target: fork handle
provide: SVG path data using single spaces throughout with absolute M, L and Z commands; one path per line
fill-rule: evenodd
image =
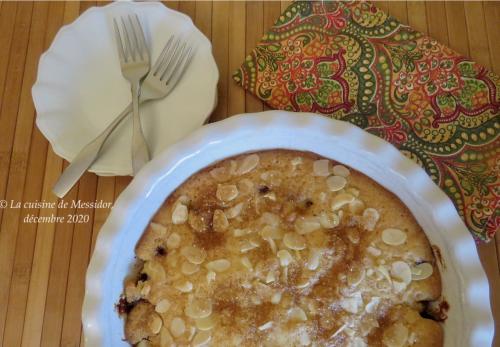
M 64 197 L 67 193 L 94 162 L 101 150 L 103 145 L 110 134 L 117 126 L 132 110 L 132 104 L 129 104 L 94 140 L 86 145 L 77 155 L 72 161 L 70 165 L 66 168 L 59 178 L 53 189 L 54 194 L 60 198 Z
M 142 127 L 140 119 L 139 108 L 139 95 L 140 83 L 131 83 L 132 100 L 133 120 L 132 147 L 132 165 L 134 177 L 140 169 L 150 160 L 148 146 L 142 131 Z

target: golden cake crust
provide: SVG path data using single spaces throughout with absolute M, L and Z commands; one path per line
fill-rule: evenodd
M 138 303 L 126 317 L 125 336 L 130 343 L 150 346 L 442 346 L 443 335 L 440 323 L 420 317 L 424 302 L 438 300 L 441 294 L 441 279 L 431 247 L 424 233 L 409 211 L 397 197 L 361 173 L 311 153 L 283 150 L 272 150 L 226 159 L 192 176 L 170 196 L 156 214 L 137 245 L 138 271 L 125 280 L 124 296 L 130 304 Z

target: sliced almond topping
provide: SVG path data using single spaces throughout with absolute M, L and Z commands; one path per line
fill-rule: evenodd
M 135 346 L 140 347 L 150 347 L 151 345 L 149 341 L 147 340 L 142 340 Z
M 195 320 L 195 324 L 197 328 L 198 329 L 204 331 L 210 330 L 215 326 L 216 322 L 216 321 L 212 315 L 209 316 L 204 318 L 200 318 Z
M 200 331 L 198 332 L 197 332 L 192 341 L 191 345 L 194 347 L 199 347 L 207 344 L 211 340 L 211 336 L 210 332 L 206 331 Z
M 319 219 L 321 226 L 326 229 L 331 229 L 337 227 L 340 223 L 340 219 L 338 215 L 332 212 L 322 211 Z
M 284 235 L 283 240 L 284 245 L 288 248 L 294 250 L 302 250 L 306 248 L 306 241 L 305 237 L 301 235 L 294 232 L 289 232 Z
M 338 191 L 342 189 L 346 186 L 347 182 L 347 180 L 342 176 L 337 176 L 333 175 L 328 177 L 326 182 L 328 187 L 330 191 L 334 192 Z
M 182 224 L 186 222 L 188 218 L 188 210 L 187 206 L 181 203 L 176 203 L 172 213 L 172 223 L 178 225 L 178 224 Z
M 393 325 L 389 327 L 384 331 L 383 335 L 382 340 L 385 346 L 390 347 L 401 347 L 405 346 L 409 335 L 409 331 L 407 327 L 401 323 L 398 322 Z
M 369 303 L 366 305 L 365 310 L 368 313 L 374 313 L 376 310 L 380 302 L 380 297 L 372 297 Z
M 188 261 L 184 261 L 181 266 L 181 272 L 186 275 L 191 275 L 199 271 L 200 267 L 198 266 L 200 265 L 194 264 Z
M 218 182 L 223 182 L 227 181 L 231 178 L 231 174 L 229 169 L 225 167 L 218 167 L 216 168 L 215 168 L 210 171 L 210 175 Z
M 158 314 L 154 313 L 149 317 L 148 322 L 148 327 L 150 331 L 153 335 L 155 335 L 159 333 L 162 327 L 163 323 L 161 318 Z
M 234 206 L 225 210 L 225 215 L 227 218 L 228 219 L 232 219 L 238 217 L 241 213 L 243 209 L 244 205 L 244 204 L 242 201 Z
M 280 217 L 275 214 L 267 212 L 264 212 L 261 216 L 259 220 L 261 224 L 266 225 L 268 225 L 272 227 L 278 227 L 280 223 Z
M 187 317 L 194 319 L 206 318 L 212 314 L 212 303 L 210 299 L 195 299 L 188 303 L 184 311 Z
M 277 305 L 275 304 L 279 304 L 281 300 L 282 296 L 281 292 L 275 292 L 271 298 L 271 303 Z
M 307 316 L 303 309 L 299 307 L 294 307 L 288 310 L 288 316 L 291 321 L 299 322 L 303 322 L 308 320 Z
M 185 280 L 181 280 L 173 284 L 173 287 L 182 292 L 185 293 L 191 292 L 193 288 L 193 284 L 189 281 Z
M 207 283 L 209 284 L 213 281 L 215 281 L 216 277 L 216 273 L 213 271 L 208 271 L 207 276 L 206 274 L 207 279 Z
M 174 249 L 179 247 L 181 241 L 181 237 L 178 233 L 174 232 L 172 232 L 167 239 L 166 244 L 168 249 Z
M 253 268 L 252 264 L 248 257 L 244 256 L 240 259 L 240 260 L 242 264 L 247 270 L 252 271 L 253 269 Z
M 243 175 L 253 170 L 259 163 L 259 159 L 260 161 L 259 155 L 255 154 L 251 154 L 242 159 L 236 171 L 237 176 L 238 175 Z
M 244 178 L 238 182 L 237 186 L 240 193 L 240 194 L 245 195 L 250 195 L 254 193 L 255 188 L 254 184 L 251 180 L 247 178 Z
M 281 229 L 267 225 L 262 228 L 262 229 L 260 233 L 262 238 L 265 239 L 273 239 L 277 240 L 283 238 L 283 232 Z
M 213 230 L 217 232 L 223 232 L 228 228 L 229 224 L 228 220 L 226 216 L 222 210 L 218 209 L 214 211 L 213 218 L 212 222 Z
M 190 262 L 197 265 L 202 264 L 206 257 L 206 253 L 202 250 L 193 246 L 186 246 L 181 249 L 181 255 L 182 255 Z
M 347 297 L 343 298 L 340 302 L 340 306 L 346 311 L 355 314 L 359 312 L 359 309 L 363 302 L 361 295 L 358 291 L 355 295 L 351 297 Z
M 300 234 L 307 234 L 312 232 L 322 227 L 320 223 L 319 218 L 315 217 L 298 217 L 295 221 L 294 226 L 296 231 Z
M 349 210 L 353 215 L 357 215 L 361 214 L 364 210 L 365 209 L 365 205 L 364 202 L 358 199 L 355 199 L 353 202 L 349 203 Z
M 179 337 L 185 333 L 186 329 L 185 323 L 183 319 L 179 317 L 174 317 L 176 318 L 173 318 L 170 324 L 170 331 L 174 337 Z
M 368 246 L 370 247 L 367 247 L 367 252 L 376 257 L 380 256 L 382 252 L 381 251 L 381 250 L 375 247 L 372 246 Z
M 240 252 L 245 253 L 249 251 L 259 247 L 259 244 L 257 243 L 253 240 L 246 240 L 246 239 L 240 241 Z
M 410 283 L 412 279 L 412 275 L 411 270 L 408 264 L 402 261 L 397 261 L 393 263 L 392 264 L 390 272 L 390 273 L 393 278 L 402 282 L 406 284 Z
M 320 263 L 321 253 L 318 249 L 311 249 L 310 254 L 309 252 L 309 257 L 307 261 L 307 268 L 312 271 L 316 270 L 319 266 Z
M 155 309 L 155 311 L 159 313 L 164 313 L 168 311 L 171 306 L 171 304 L 169 300 L 167 299 L 162 299 L 156 304 Z
M 377 223 L 380 217 L 379 213 L 376 209 L 372 208 L 368 208 L 364 210 L 362 217 L 362 223 L 365 230 L 372 231 L 374 230 Z
M 347 274 L 347 281 L 348 285 L 355 287 L 357 286 L 364 280 L 365 276 L 365 272 L 364 268 L 357 267 L 353 267 Z
M 219 184 L 217 188 L 216 195 L 216 196 L 220 201 L 227 202 L 234 200 L 238 195 L 238 190 L 236 186 L 237 185 L 227 184 Z
M 278 259 L 279 257 L 280 265 L 283 267 L 287 267 L 293 260 L 293 258 L 290 253 L 286 250 L 281 250 L 277 252 Z
M 303 160 L 303 158 L 301 157 L 296 157 L 292 159 L 291 162 L 292 165 L 295 166 L 302 164 Z
M 346 167 L 342 165 L 338 164 L 340 165 L 334 165 L 332 170 L 334 175 L 345 177 L 348 177 L 350 174 L 350 170 Z
M 403 244 L 406 242 L 407 236 L 405 232 L 399 229 L 393 228 L 389 228 L 382 231 L 382 241 L 388 245 L 394 246 L 398 246 Z
M 301 346 L 307 346 L 311 345 L 311 340 L 309 334 L 306 332 L 308 331 L 301 331 L 300 338 L 299 336 L 299 341 Z
M 412 274 L 412 279 L 415 280 L 423 280 L 429 277 L 433 274 L 433 266 L 429 263 L 423 263 L 416 265 L 412 266 L 411 270 Z
M 389 283 L 392 283 L 392 280 L 389 274 L 389 272 L 387 268 L 385 266 L 381 265 L 377 267 L 376 266 L 376 270 L 384 277 L 381 278 L 385 278 Z
M 324 159 L 320 159 L 313 162 L 313 172 L 315 176 L 319 176 L 324 177 L 328 176 L 330 174 L 329 169 L 329 160 Z
M 206 266 L 207 269 L 217 272 L 222 272 L 226 271 L 230 268 L 231 264 L 231 262 L 229 260 L 225 259 L 218 259 L 207 263 Z
M 166 281 L 166 275 L 164 267 L 158 262 L 156 261 L 146 261 L 144 264 L 143 271 L 155 282 L 161 283 Z
M 267 284 L 275 282 L 276 278 L 275 273 L 275 271 L 271 270 L 267 273 L 265 281 Z
M 335 211 L 341 208 L 345 205 L 350 203 L 354 200 L 354 196 L 350 194 L 346 193 L 341 193 L 337 195 L 332 199 L 331 207 L 332 211 Z
M 262 331 L 272 328 L 273 324 L 273 322 L 271 321 L 269 321 L 263 324 L 258 327 L 259 330 Z

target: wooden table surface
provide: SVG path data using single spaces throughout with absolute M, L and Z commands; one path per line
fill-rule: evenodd
M 0 209 L 0 346 L 78 346 L 82 343 L 81 316 L 85 273 L 97 234 L 109 213 L 108 209 L 32 209 L 28 207 Z M 19 202 L 58 201 L 51 192 L 51 188 L 67 163 L 56 155 L 35 125 L 35 113 L 30 91 L 35 79 L 39 57 L 47 48 L 60 27 L 71 22 L 89 7 L 97 5 L 93 2 L 39 2 L 33 3 L 0 2 L 0 200 Z M 230 76 L 262 36 L 264 29 L 269 28 L 289 2 L 183 2 L 171 1 L 166 6 L 185 12 L 213 43 L 213 51 L 220 70 L 219 97 L 218 105 L 210 119 L 216 121 L 239 113 L 260 111 L 266 108 L 262 103 L 235 85 Z M 500 74 L 500 2 L 377 2 L 379 6 L 400 20 L 432 36 L 456 50 Z M 72 200 L 113 202 L 130 181 L 131 177 L 99 177 L 88 172 L 64 200 Z M 497 330 L 500 322 L 500 292 L 499 257 L 500 236 L 496 240 L 478 247 L 484 267 L 489 277 Z M 37 224 L 24 222 L 25 216 L 65 216 L 72 213 L 89 214 L 91 222 L 82 224 Z

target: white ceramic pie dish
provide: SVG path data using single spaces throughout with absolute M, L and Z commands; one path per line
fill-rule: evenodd
M 188 16 L 170 9 L 158 2 L 117 2 L 101 7 L 93 7 L 86 11 L 72 23 L 60 29 L 49 48 L 40 58 L 37 79 L 31 92 L 37 112 L 36 124 L 51 144 L 55 153 L 71 162 L 83 147 L 98 135 L 131 102 L 130 85 L 122 75 L 111 20 L 124 14 L 136 13 L 139 17 L 150 47 L 151 64 L 153 64 L 172 34 L 190 44 L 195 50 L 194 56 L 184 75 L 170 95 L 163 99 L 143 104 L 140 109 L 142 126 L 152 157 L 158 155 L 162 150 L 202 125 L 211 113 L 216 103 L 218 72 L 210 42 L 196 27 Z M 108 138 L 99 157 L 89 170 L 100 175 L 132 175 L 131 160 L 131 147 L 132 123 L 130 115 Z
M 114 306 L 123 289 L 123 281 L 134 261 L 134 247 L 149 221 L 168 195 L 193 174 L 216 161 L 245 152 L 281 148 L 309 151 L 342 162 L 367 175 L 397 195 L 412 212 L 426 233 L 431 243 L 440 249 L 445 266 L 441 268 L 444 297 L 451 306 L 445 324 L 445 347 L 491 346 L 494 332 L 494 325 L 490 306 L 488 281 L 479 260 L 474 241 L 459 217 L 452 203 L 421 168 L 403 155 L 390 144 L 350 124 L 311 114 L 269 111 L 257 114 L 240 115 L 201 128 L 163 152 L 143 169 L 118 199 L 108 219 L 100 231 L 93 256 L 87 272 L 85 296 L 82 315 L 86 346 L 128 346 L 123 340 L 123 322 L 116 313 Z

